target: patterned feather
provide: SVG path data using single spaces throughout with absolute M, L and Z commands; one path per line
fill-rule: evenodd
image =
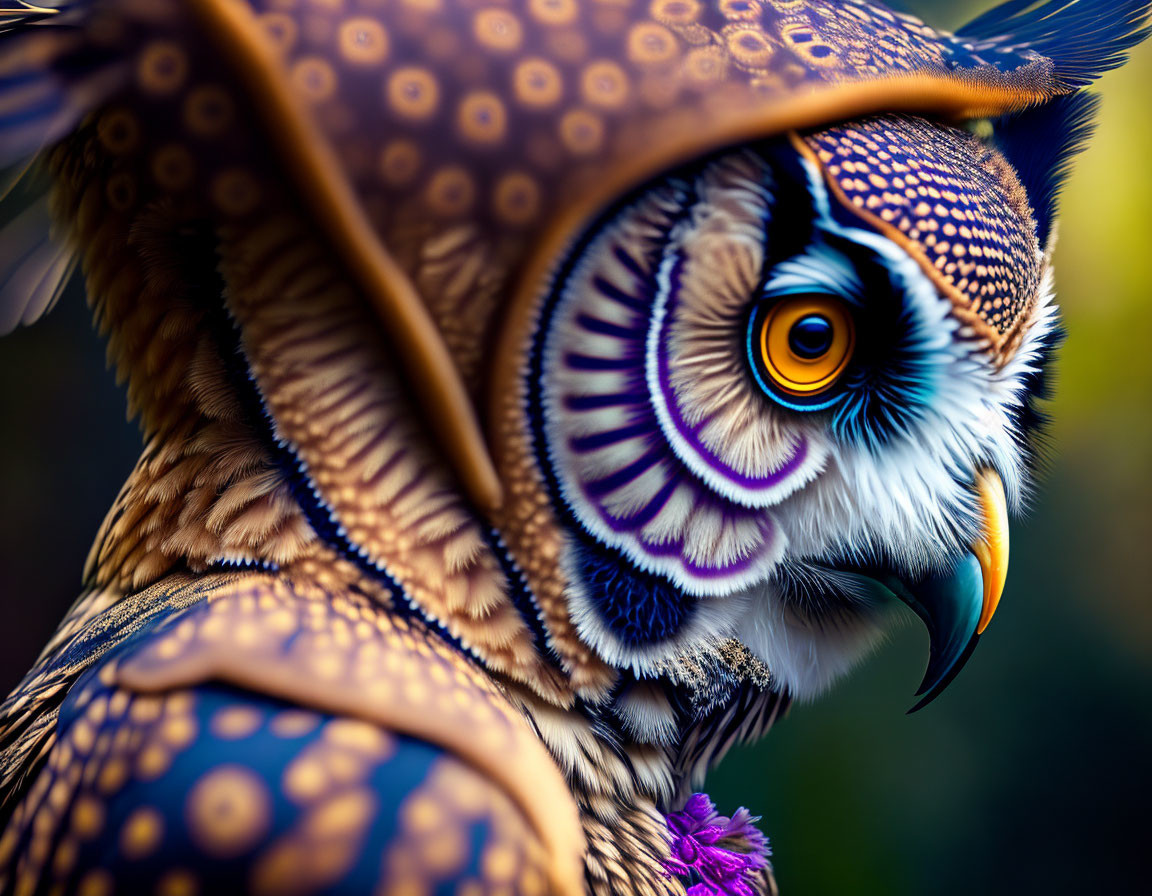
M 91 761 L 100 779 L 143 767 L 158 790 L 121 779 L 106 808 L 123 831 L 149 798 L 172 833 L 186 829 L 184 774 L 207 778 L 232 739 L 243 746 L 251 794 L 286 779 L 285 757 L 264 755 L 278 739 L 241 731 L 278 707 L 357 720 L 362 744 L 400 737 L 399 758 L 433 747 L 463 759 L 517 806 L 543 848 L 562 892 L 679 894 L 700 866 L 687 855 L 706 828 L 746 828 L 747 811 L 727 819 L 695 799 L 699 826 L 684 821 L 687 792 L 732 745 L 763 734 L 793 699 L 816 695 L 877 642 L 885 608 L 902 598 L 949 637 L 927 683 L 951 677 L 971 651 L 982 595 L 972 571 L 989 516 L 984 485 L 996 478 L 1001 516 L 1027 491 L 1035 396 L 1056 329 L 1046 242 L 1067 162 L 1087 137 L 1094 102 L 1071 91 L 1112 66 L 1147 32 L 1151 2 L 1009 2 L 953 37 L 867 0 L 608 0 L 436 0 L 81 0 L 0 11 L 0 167 L 38 156 L 52 180 L 52 214 L 81 261 L 94 314 L 145 435 L 145 449 L 100 532 L 85 575 L 86 594 L 0 715 L 0 812 L 18 807 L 0 844 L 0 879 L 44 862 L 35 830 L 84 819 L 79 801 L 91 781 L 56 786 L 73 758 L 106 743 L 126 755 Z M 0 331 L 34 320 L 57 299 L 73 262 L 51 239 L 46 202 L 34 190 L 9 190 L 0 254 Z M 277 819 L 279 880 L 323 890 L 307 868 L 312 842 L 289 833 L 337 789 L 326 785 Z M 368 796 L 408 794 L 404 762 L 380 762 Z M 159 733 L 179 740 L 157 769 L 149 705 L 179 717 Z M 834 333 L 844 361 L 827 373 L 827 353 L 795 334 Z M 401 832 L 369 842 L 372 858 L 417 850 Z M 183 862 L 184 840 L 154 853 L 156 876 Z M 88 846 L 69 880 L 103 874 Z M 757 881 L 739 880 L 742 894 L 771 886 L 757 850 Z
M 67 285 L 75 266 L 71 251 L 53 237 L 49 207 L 34 165 L 35 158 L 74 129 L 82 118 L 107 98 L 120 83 L 122 67 L 94 48 L 81 29 L 91 0 L 45 5 L 20 2 L 15 8 L 0 9 L 0 167 L 7 170 L 0 183 L 0 254 L 0 336 L 34 322 L 53 307 Z

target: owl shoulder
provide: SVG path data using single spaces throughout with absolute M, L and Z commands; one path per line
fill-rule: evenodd
M 55 883 L 84 892 L 364 893 L 388 884 L 389 892 L 500 889 L 519 893 L 582 892 L 579 869 L 583 846 L 574 803 L 552 759 L 512 705 L 460 652 L 413 621 L 399 619 L 353 596 L 311 601 L 283 580 L 254 577 L 126 639 L 76 680 L 62 705 L 47 755 L 0 837 L 0 892 L 24 882 Z

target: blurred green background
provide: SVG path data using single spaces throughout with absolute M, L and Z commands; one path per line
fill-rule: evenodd
M 772 839 L 784 896 L 1148 893 L 1152 824 L 1152 209 L 1152 45 L 1138 49 L 1129 65 L 1098 82 L 1105 101 L 1098 131 L 1065 190 L 1057 261 L 1059 296 L 1070 335 L 1060 360 L 1050 472 L 1030 516 L 1013 527 L 1012 566 L 1002 607 L 969 666 L 941 699 L 917 716 L 905 716 L 926 658 L 926 638 L 918 625 L 907 624 L 851 678 L 815 705 L 797 706 L 764 742 L 733 752 L 707 785 L 724 810 L 748 804 Z M 71 294 L 47 319 L 0 342 L 0 686 L 5 693 L 27 668 L 76 592 L 87 546 L 140 449 L 135 427 L 123 422 L 123 398 L 114 385 L 78 294 Z M 937 25 L 954 28 L 990 4 L 922 1 L 902 4 Z

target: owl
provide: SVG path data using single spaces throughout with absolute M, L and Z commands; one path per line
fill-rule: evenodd
M 0 713 L 0 893 L 674 894 L 747 896 L 774 892 L 767 842 L 746 808 L 725 817 L 697 787 L 731 745 L 763 736 L 791 701 L 818 696 L 872 648 L 902 606 L 925 622 L 932 645 L 916 709 L 937 697 L 969 659 L 1001 599 L 1008 563 L 1008 521 L 1033 489 L 1050 364 L 1061 335 L 1050 266 L 1059 186 L 1090 133 L 1097 100 L 1083 89 L 1149 33 L 1146 0 L 1010 0 L 952 34 L 866 0 L 67 0 L 0 11 L 1 329 L 34 322 L 77 273 L 143 436 L 143 452 L 94 540 L 80 597 Z

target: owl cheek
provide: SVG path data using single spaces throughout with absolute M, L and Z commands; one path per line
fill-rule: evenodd
M 738 341 L 740 313 L 757 266 L 745 240 L 713 239 L 691 254 L 678 243 L 647 247 L 634 230 L 651 231 L 644 205 L 623 212 L 577 250 L 542 305 L 525 379 L 529 416 L 540 466 L 568 530 L 609 550 L 615 558 L 692 596 L 723 596 L 766 577 L 782 555 L 785 542 L 768 507 L 823 461 L 818 446 L 804 437 L 765 438 L 773 425 L 752 414 Z M 699 376 L 686 359 L 697 358 L 687 301 L 720 317 L 715 328 L 732 360 L 701 394 L 690 389 Z M 709 273 L 728 272 L 730 284 L 704 288 Z M 738 245 L 722 259 L 715 254 L 715 246 Z M 713 400 L 716 390 L 734 395 L 729 403 Z
M 765 577 L 783 554 L 784 540 L 770 510 L 743 506 L 714 491 L 681 460 L 667 440 L 653 406 L 642 366 L 626 366 L 627 354 L 621 356 L 621 370 L 601 370 L 590 378 L 579 369 L 597 348 L 586 339 L 577 353 L 566 337 L 601 325 L 578 319 L 556 331 L 567 336 L 546 356 L 549 364 L 543 378 L 537 442 L 547 448 L 541 459 L 570 531 L 592 539 L 638 569 L 665 579 L 673 586 L 692 595 L 723 595 Z M 597 363 L 606 366 L 610 357 L 602 348 L 612 340 L 601 339 Z
M 566 445 L 568 450 L 554 449 L 552 456 L 569 530 L 611 549 L 620 561 L 667 581 L 673 587 L 696 596 L 724 595 L 767 576 L 783 554 L 784 537 L 769 512 L 740 507 L 709 491 L 660 444 L 653 446 L 639 437 L 627 445 L 594 448 Z
M 650 401 L 662 434 L 675 458 L 710 490 L 743 508 L 773 507 L 816 475 L 825 464 L 826 442 L 815 427 L 803 425 L 796 415 L 787 416 L 758 394 L 749 377 L 742 337 L 749 295 L 755 291 L 760 258 L 745 259 L 749 249 L 740 240 L 690 240 L 670 251 L 660 268 L 651 324 L 645 348 L 645 379 Z M 727 288 L 717 289 L 716 285 L 725 275 L 736 280 Z
M 690 596 L 664 576 L 643 570 L 626 558 L 585 536 L 572 534 L 562 562 L 569 581 L 568 593 L 570 613 L 583 641 L 593 647 L 597 654 L 612 664 L 652 672 L 654 665 L 692 650 L 699 644 L 735 634 L 740 619 L 748 610 L 748 599 L 741 593 L 703 598 Z

